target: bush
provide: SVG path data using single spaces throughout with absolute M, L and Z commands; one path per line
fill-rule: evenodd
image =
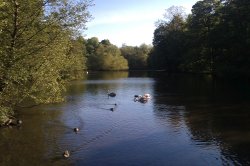
M 10 107 L 6 107 L 0 106 L 0 126 L 4 125 L 5 121 L 6 123 L 14 113 L 12 109 Z

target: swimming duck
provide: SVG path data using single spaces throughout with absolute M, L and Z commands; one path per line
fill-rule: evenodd
M 116 96 L 116 93 L 112 92 L 107 94 L 109 95 L 107 96 L 114 97 Z
M 148 99 L 152 98 L 151 97 L 150 94 L 145 94 L 142 96 Z
M 74 132 L 78 132 L 79 130 L 79 128 L 74 128 L 74 130 L 73 128 Z
M 64 151 L 63 156 L 63 157 L 68 158 L 70 155 L 69 151 L 68 150 Z
M 17 125 L 21 125 L 22 124 L 22 120 L 18 119 L 17 121 Z

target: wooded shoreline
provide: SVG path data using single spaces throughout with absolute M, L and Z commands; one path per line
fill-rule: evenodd
M 91 15 L 87 9 L 93 5 L 92 1 L 86 0 L 79 2 L 57 0 L 53 1 L 27 0 L 2 0 L 0 3 L 0 39 L 0 124 L 5 124 L 13 116 L 18 105 L 25 100 L 30 100 L 37 104 L 62 102 L 64 100 L 63 93 L 66 89 L 65 86 L 70 80 L 82 78 L 82 74 L 78 75 L 73 73 L 77 71 L 101 71 L 142 70 L 155 71 L 162 70 L 169 73 L 191 73 L 210 74 L 217 77 L 240 78 L 250 79 L 250 1 L 246 0 L 207 0 L 197 1 L 192 8 L 191 14 L 186 15 L 182 7 L 173 6 L 167 9 L 163 19 L 157 22 L 152 45 L 141 44 L 140 46 L 129 46 L 125 44 L 120 48 L 113 44 L 107 39 L 100 41 L 96 36 L 86 40 L 81 33 L 86 27 L 86 23 L 91 20 Z

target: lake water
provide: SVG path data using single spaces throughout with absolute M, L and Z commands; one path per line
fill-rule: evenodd
M 66 102 L 57 104 L 43 105 L 27 109 L 20 110 L 18 115 L 23 121 L 23 125 L 18 128 L 0 128 L 0 165 L 42 165 L 113 166 L 145 166 L 190 165 L 194 166 L 209 165 L 250 165 L 250 85 L 243 81 L 217 80 L 209 76 L 185 75 L 170 75 L 160 72 L 90 72 L 85 80 L 73 81 L 69 86 L 66 94 Z M 134 95 L 139 95 L 149 93 L 152 98 L 145 103 L 135 102 Z M 70 157 L 66 159 L 61 156 L 66 149 L 70 152 Z M 117 93 L 116 97 L 107 97 L 108 91 Z M 80 128 L 78 134 L 73 131 L 74 127 Z

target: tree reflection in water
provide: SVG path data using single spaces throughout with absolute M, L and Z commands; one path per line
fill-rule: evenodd
M 157 77 L 158 81 L 156 81 L 155 90 L 159 96 L 155 100 L 155 115 L 164 121 L 169 121 L 172 127 L 177 130 L 181 128 L 187 127 L 191 140 L 198 146 L 204 148 L 215 146 L 219 147 L 221 155 L 214 158 L 217 160 L 221 160 L 223 164 L 230 165 L 250 165 L 250 156 L 249 152 L 250 146 L 250 123 L 249 119 L 250 115 L 249 96 L 250 92 L 242 90 L 245 84 L 227 82 L 199 76 L 192 77 L 183 75 L 172 75 L 170 76 L 162 77 Z

